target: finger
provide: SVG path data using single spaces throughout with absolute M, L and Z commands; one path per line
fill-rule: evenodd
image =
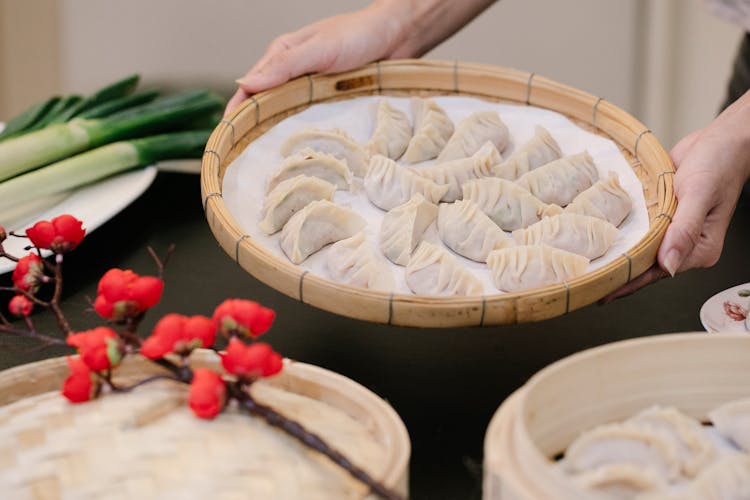
M 674 146 L 670 152 L 670 156 L 677 167 L 680 165 L 685 155 L 695 143 L 702 133 L 702 128 L 689 134 L 682 139 Z
M 600 306 L 606 304 L 620 298 L 630 295 L 636 291 L 650 284 L 660 280 L 668 276 L 669 274 L 660 268 L 658 264 L 654 264 L 642 274 L 624 285 L 599 301 Z
M 685 192 L 683 196 L 678 196 L 678 204 L 671 223 L 668 227 L 657 254 L 658 261 L 662 268 L 674 276 L 699 242 L 703 231 L 703 226 L 707 216 L 712 207 L 708 192 L 704 192 L 700 187 Z
M 245 100 L 250 96 L 246 93 L 240 87 L 230 99 L 227 104 L 225 108 L 224 115 L 224 119 L 238 106 Z

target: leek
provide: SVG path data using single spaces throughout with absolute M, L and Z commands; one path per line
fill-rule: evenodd
M 102 103 L 87 110 L 82 112 L 78 116 L 81 118 L 86 118 L 90 119 L 97 118 L 102 118 L 125 109 L 139 105 L 151 102 L 159 96 L 159 91 L 154 90 L 150 91 L 144 91 Z
M 146 165 L 165 160 L 191 158 L 200 158 L 211 131 L 206 129 L 198 131 L 178 132 L 112 143 L 49 165 L 31 172 L 0 183 L 0 215 L 13 207 L 43 197 L 55 195 L 130 169 L 139 166 Z
M 0 134 L 0 141 L 12 136 L 22 133 L 28 129 L 49 113 L 49 112 L 60 100 L 60 96 L 55 96 L 32 106 L 7 122 L 5 127 Z
M 81 100 L 76 105 L 69 108 L 50 122 L 51 124 L 66 122 L 85 111 L 102 104 L 132 94 L 140 79 L 140 77 L 137 73 L 126 78 L 113 83 L 102 88 L 91 95 Z

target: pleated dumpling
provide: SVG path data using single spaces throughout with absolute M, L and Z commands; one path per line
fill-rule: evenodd
M 375 106 L 376 122 L 374 130 L 369 141 L 365 146 L 365 150 L 368 155 L 379 154 L 392 159 L 397 159 L 404 153 L 412 136 L 412 127 L 408 117 L 405 113 L 391 106 L 387 100 L 381 98 Z
M 750 458 L 747 454 L 736 453 L 726 455 L 715 462 L 696 478 L 683 495 L 678 498 L 682 500 L 744 500 L 750 498 Z
M 533 245 L 544 244 L 584 256 L 590 259 L 594 259 L 606 253 L 614 242 L 618 234 L 617 228 L 611 224 L 601 219 L 575 214 L 562 213 L 558 215 L 547 217 L 523 229 L 513 231 L 513 237 L 519 245 Z
M 632 202 L 628 194 L 620 185 L 618 175 L 611 171 L 607 179 L 599 179 L 595 184 L 578 195 L 574 199 L 565 209 L 566 212 L 596 217 L 607 221 L 618 227 L 632 210 Z
M 516 182 L 543 202 L 550 204 L 555 204 L 563 207 L 569 204 L 580 193 L 592 186 L 598 179 L 598 172 L 592 158 L 586 151 L 575 155 L 564 157 L 546 164 L 523 175 Z
M 301 175 L 286 180 L 280 183 L 269 193 L 264 201 L 261 213 L 262 219 L 258 227 L 267 234 L 272 234 L 280 230 L 292 216 L 296 212 L 307 206 L 311 202 L 324 199 L 332 201 L 337 186 L 319 178 Z
M 413 251 L 421 241 L 424 233 L 429 226 L 437 218 L 438 208 L 435 204 L 428 201 L 420 194 L 416 192 L 409 201 L 392 209 L 386 213 L 381 224 L 380 237 L 380 249 L 387 258 L 395 264 L 403 266 L 407 265 Z
M 437 158 L 437 162 L 441 162 L 469 157 L 479 150 L 485 142 L 491 142 L 499 152 L 503 151 L 510 142 L 509 130 L 496 111 L 482 111 L 473 113 L 460 123 Z
M 333 184 L 340 190 L 349 190 L 351 186 L 352 175 L 345 161 L 325 153 L 317 152 L 307 148 L 287 157 L 271 176 L 267 184 L 266 192 L 269 193 L 282 182 L 291 178 L 301 175 L 319 178 Z
M 422 241 L 413 254 L 406 268 L 405 275 L 407 285 L 415 294 L 430 296 L 467 296 L 482 295 L 483 287 L 480 281 L 464 266 L 460 263 L 456 257 L 441 247 L 430 243 L 426 241 Z
M 339 129 L 323 130 L 315 128 L 309 128 L 293 134 L 287 138 L 281 147 L 281 154 L 285 157 L 308 148 L 312 150 L 329 154 L 337 158 L 345 160 L 353 175 L 360 177 L 365 175 L 367 167 L 367 156 L 363 148 L 345 132 Z
M 352 236 L 366 227 L 366 221 L 352 210 L 335 204 L 326 200 L 319 200 L 310 203 L 304 208 L 293 215 L 282 229 L 280 243 L 282 249 L 292 263 L 299 264 L 326 245 Z
M 542 202 L 525 189 L 510 181 L 493 177 L 486 177 L 466 182 L 462 186 L 463 199 L 472 201 L 502 229 L 508 231 L 524 228 L 540 220 L 544 217 L 562 213 L 563 209 L 556 205 L 549 205 Z
M 710 420 L 719 433 L 734 443 L 746 452 L 750 453 L 750 398 L 747 398 L 727 403 L 711 411 L 708 415 Z
M 513 246 L 496 250 L 490 253 L 487 260 L 493 282 L 499 290 L 509 292 L 518 291 L 560 283 L 570 280 L 585 273 L 590 260 L 585 257 L 562 250 L 543 245 L 537 246 Z
M 390 291 L 394 289 L 395 283 L 393 273 L 386 261 L 379 254 L 372 244 L 367 239 L 363 230 L 353 236 L 334 243 L 328 251 L 327 256 L 327 265 L 330 275 L 335 281 L 359 287 L 381 291 Z
M 544 127 L 537 125 L 535 128 L 535 136 L 517 150 L 504 162 L 495 167 L 494 172 L 497 177 L 509 180 L 516 180 L 526 173 L 550 162 L 559 159 L 562 155 L 560 147 L 552 136 Z
M 416 174 L 413 170 L 398 164 L 394 161 L 381 155 L 374 155 L 371 159 L 367 174 L 364 179 L 364 187 L 369 200 L 375 205 L 384 210 L 389 210 L 408 201 L 416 193 L 422 194 L 426 200 L 432 203 L 436 203 L 444 196 L 448 189 L 448 185 L 440 185 L 427 178 Z
M 438 210 L 437 223 L 438 231 L 442 241 L 455 252 L 465 257 L 478 262 L 485 262 L 490 252 L 496 249 L 514 245 L 513 240 L 494 223 L 476 204 L 468 200 L 459 200 L 453 203 L 441 203 Z
M 573 476 L 573 480 L 577 485 L 603 499 L 640 499 L 644 495 L 665 493 L 669 484 L 653 470 L 636 465 L 625 463 L 615 463 L 594 468 Z
M 435 158 L 444 147 L 454 130 L 454 125 L 444 110 L 431 99 L 412 98 L 411 103 L 414 120 L 414 133 L 402 158 L 406 163 L 417 163 Z
M 441 201 L 451 202 L 461 198 L 461 186 L 469 180 L 493 175 L 492 170 L 493 166 L 500 162 L 501 158 L 500 154 L 492 143 L 488 141 L 470 157 L 448 161 L 425 167 L 413 167 L 412 170 L 419 175 L 430 179 L 436 183 L 448 185 L 448 189 Z

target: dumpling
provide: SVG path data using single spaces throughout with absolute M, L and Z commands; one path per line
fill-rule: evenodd
M 415 294 L 430 296 L 467 296 L 482 295 L 483 287 L 480 281 L 465 267 L 460 263 L 456 257 L 441 247 L 430 243 L 426 241 L 422 241 L 410 259 L 405 272 L 406 283 Z
M 298 264 L 304 261 L 307 257 L 321 249 L 326 245 L 352 236 L 365 228 L 366 222 L 361 216 L 349 209 L 335 204 L 326 200 L 321 200 L 312 202 L 292 216 L 281 231 L 280 246 L 292 263 Z
M 266 193 L 270 192 L 283 181 L 301 175 L 305 175 L 322 179 L 335 185 L 339 190 L 349 190 L 351 186 L 352 175 L 345 161 L 325 153 L 317 152 L 307 148 L 286 158 L 284 162 L 279 166 L 271 176 L 267 184 Z
M 496 249 L 514 245 L 513 240 L 504 232 L 485 214 L 473 202 L 466 200 L 460 200 L 450 204 L 441 203 L 438 210 L 437 223 L 438 231 L 442 241 L 455 252 L 474 261 L 485 262 L 490 252 Z
M 550 162 L 559 159 L 562 155 L 560 147 L 551 135 L 544 127 L 537 125 L 535 128 L 535 136 L 517 150 L 504 162 L 498 165 L 494 169 L 494 173 L 497 177 L 513 181 L 519 178 L 526 173 Z
M 601 466 L 574 476 L 573 479 L 576 484 L 587 490 L 607 499 L 615 499 L 630 500 L 639 495 L 663 492 L 668 488 L 668 484 L 652 470 L 637 465 L 617 463 Z
M 519 245 L 533 245 L 544 244 L 578 254 L 593 259 L 605 254 L 613 244 L 618 234 L 617 228 L 611 224 L 601 219 L 575 214 L 562 213 L 558 215 L 547 217 L 523 229 L 513 231 L 512 236 Z
M 507 147 L 510 138 L 508 129 L 496 111 L 480 111 L 472 114 L 460 123 L 437 158 L 437 162 L 442 162 L 469 157 L 479 150 L 485 142 L 490 141 L 500 153 Z
M 348 167 L 355 176 L 361 177 L 365 175 L 367 167 L 367 156 L 363 148 L 343 131 L 339 129 L 324 130 L 309 128 L 296 133 L 287 138 L 281 147 L 281 155 L 286 157 L 307 148 L 332 155 L 337 158 L 345 160 Z
M 376 124 L 372 135 L 369 141 L 365 146 L 365 150 L 369 155 L 380 154 L 392 159 L 397 159 L 404 153 L 412 136 L 412 127 L 406 114 L 390 105 L 387 100 L 381 99 L 376 106 Z
M 360 232 L 351 237 L 334 243 L 328 251 L 327 256 L 327 265 L 330 275 L 335 281 L 355 286 L 381 291 L 390 291 L 394 289 L 395 285 L 393 273 L 386 262 L 381 258 L 372 244 L 367 241 L 364 231 Z
M 596 217 L 607 221 L 616 226 L 620 225 L 630 212 L 632 208 L 632 202 L 628 194 L 620 185 L 618 175 L 611 171 L 607 179 L 600 179 L 592 186 L 581 193 L 565 208 L 566 212 Z
M 563 207 L 570 203 L 577 195 L 593 185 L 598 179 L 598 173 L 591 157 L 586 151 L 575 155 L 564 157 L 546 164 L 521 176 L 517 181 L 518 185 L 524 188 L 545 203 L 556 204 Z
M 310 202 L 323 199 L 332 201 L 337 186 L 319 178 L 301 175 L 286 180 L 280 183 L 269 193 L 264 201 L 261 213 L 262 219 L 258 227 L 267 234 L 272 234 L 280 230 L 294 213 L 307 206 Z
M 524 228 L 540 220 L 544 217 L 562 213 L 562 208 L 556 205 L 549 205 L 542 202 L 526 190 L 510 181 L 492 177 L 487 177 L 466 182 L 462 186 L 463 199 L 472 201 L 502 229 L 508 231 Z
M 413 167 L 412 170 L 420 176 L 428 178 L 438 184 L 445 184 L 449 186 L 448 190 L 441 201 L 451 202 L 461 198 L 461 187 L 463 183 L 469 180 L 488 176 L 492 176 L 492 167 L 501 160 L 501 156 L 493 144 L 488 141 L 473 156 L 449 161 L 426 167 Z
M 415 163 L 435 158 L 443 149 L 454 130 L 454 125 L 443 109 L 431 99 L 412 98 L 411 103 L 414 120 L 414 133 L 402 158 L 406 163 Z
M 719 433 L 736 444 L 746 452 L 750 453 L 750 398 L 727 403 L 713 410 L 708 415 L 710 420 Z
M 676 449 L 672 443 L 659 432 L 630 424 L 621 423 L 603 425 L 583 433 L 568 447 L 564 457 L 565 468 L 570 472 L 575 473 L 590 471 L 602 466 L 617 464 L 630 464 L 650 469 L 662 477 L 673 480 L 679 477 L 680 467 Z
M 693 477 L 715 458 L 715 446 L 701 424 L 696 420 L 684 414 L 675 408 L 671 407 L 664 407 L 654 406 L 641 411 L 626 422 L 661 432 L 673 442 L 677 449 L 683 475 L 687 477 Z
M 677 496 L 682 500 L 745 500 L 750 498 L 750 455 L 737 453 L 727 455 L 718 460 L 697 477 L 689 487 L 684 495 Z
M 420 194 L 416 192 L 409 201 L 392 209 L 386 213 L 381 224 L 380 237 L 380 249 L 387 258 L 395 264 L 403 266 L 407 265 L 413 251 L 422 239 L 424 233 L 429 226 L 436 219 L 438 212 L 438 207 L 428 201 Z
M 416 193 L 422 194 L 426 200 L 432 203 L 436 203 L 444 196 L 448 189 L 448 185 L 439 185 L 427 178 L 416 174 L 413 170 L 398 164 L 394 161 L 381 155 L 375 155 L 371 158 L 369 168 L 364 180 L 364 187 L 368 197 L 372 203 L 384 210 L 389 210 L 408 201 Z
M 559 283 L 570 280 L 585 273 L 590 260 L 585 257 L 552 247 L 542 245 L 540 246 L 525 246 L 509 247 L 496 250 L 490 253 L 487 260 L 493 282 L 499 290 L 509 292 L 524 290 Z

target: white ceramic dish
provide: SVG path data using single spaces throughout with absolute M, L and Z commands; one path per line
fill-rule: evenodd
M 700 320 L 704 328 L 710 333 L 750 333 L 747 317 L 750 306 L 750 283 L 745 283 L 725 290 L 716 294 L 707 300 L 700 309 Z

